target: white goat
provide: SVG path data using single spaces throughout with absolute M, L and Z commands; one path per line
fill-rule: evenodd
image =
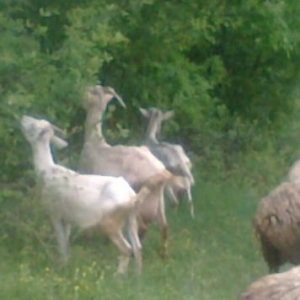
M 32 147 L 34 167 L 37 174 L 41 190 L 41 196 L 48 211 L 55 231 L 60 253 L 64 262 L 66 262 L 68 255 L 68 245 L 71 228 L 71 226 L 78 226 L 82 228 L 87 228 L 93 226 L 100 226 L 118 248 L 121 252 L 121 256 L 118 268 L 118 273 L 125 273 L 127 268 L 132 249 L 137 263 L 137 271 L 140 272 L 142 263 L 141 252 L 141 245 L 138 236 L 138 231 L 134 207 L 136 201 L 148 194 L 145 188 L 137 195 L 127 182 L 121 177 L 118 178 L 105 176 L 85 175 L 81 175 L 71 170 L 54 163 L 50 148 L 50 141 L 54 142 L 60 146 L 66 146 L 65 142 L 59 138 L 54 136 L 53 126 L 47 120 L 38 120 L 24 115 L 21 120 L 21 126 L 25 137 Z M 128 230 L 132 248 L 124 237 L 122 231 L 125 223 L 128 223 Z
M 174 205 L 178 205 L 178 194 L 182 192 L 186 193 L 189 204 L 191 216 L 194 217 L 194 211 L 191 192 L 191 187 L 194 183 L 194 178 L 191 172 L 192 163 L 184 151 L 182 146 L 158 141 L 156 136 L 160 131 L 162 122 L 173 116 L 173 111 L 163 112 L 156 108 L 152 108 L 148 109 L 140 108 L 142 115 L 148 119 L 148 124 L 146 132 L 146 144 L 154 155 L 160 160 L 162 161 L 167 169 L 177 177 L 174 181 L 167 186 L 167 191 L 170 199 Z
M 93 87 L 88 88 L 84 100 L 84 107 L 87 112 L 85 127 L 85 137 L 84 144 L 80 159 L 79 168 L 80 172 L 86 174 L 95 174 L 124 177 L 129 184 L 137 191 L 143 186 L 147 186 L 150 190 L 150 194 L 141 202 L 137 203 L 137 211 L 139 231 L 141 239 L 145 235 L 148 225 L 156 219 L 160 227 L 162 239 L 161 255 L 165 257 L 167 244 L 167 223 L 164 204 L 164 196 L 163 194 L 165 185 L 172 179 L 172 175 L 168 172 L 162 163 L 151 153 L 147 147 L 137 147 L 120 145 L 112 146 L 108 145 L 102 133 L 102 116 L 110 100 L 117 98 L 121 105 L 125 106 L 123 101 L 112 88 L 98 85 Z

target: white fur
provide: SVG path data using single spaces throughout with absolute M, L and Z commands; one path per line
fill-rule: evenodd
M 136 200 L 141 196 L 136 194 L 130 186 L 122 177 L 116 178 L 117 177 L 89 175 L 81 175 L 71 170 L 54 163 L 51 152 L 49 142 L 53 138 L 54 133 L 50 123 L 44 120 L 37 120 L 28 116 L 24 116 L 21 121 L 22 129 L 26 138 L 31 145 L 33 150 L 33 157 L 35 170 L 38 175 L 39 184 L 41 185 L 42 198 L 48 210 L 55 231 L 60 253 L 64 262 L 67 260 L 68 252 L 68 244 L 71 227 L 76 226 L 83 228 L 99 225 L 104 230 L 119 249 L 121 253 L 121 257 L 118 268 L 118 272 L 122 273 L 126 272 L 129 259 L 132 249 L 136 259 L 138 273 L 141 269 L 141 246 L 137 232 L 137 225 L 134 210 Z M 128 222 L 128 230 L 130 239 L 132 244 L 132 248 L 123 235 L 122 230 L 126 222 Z

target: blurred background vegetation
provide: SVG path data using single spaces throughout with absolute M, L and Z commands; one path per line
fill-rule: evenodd
M 297 105 L 300 55 L 299 47 L 300 33 L 300 5 L 297 0 L 250 1 L 231 1 L 230 5 L 223 1 L 173 1 L 137 0 L 112 1 L 108 0 L 71 0 L 67 1 L 23 0 L 1 0 L 0 5 L 0 91 L 1 186 L 14 185 L 23 180 L 25 171 L 31 167 L 30 153 L 19 130 L 18 118 L 24 113 L 46 118 L 69 131 L 69 148 L 70 164 L 74 167 L 82 142 L 84 115 L 80 105 L 82 88 L 88 84 L 100 83 L 114 87 L 128 105 L 127 111 L 119 109 L 107 115 L 106 134 L 110 143 L 141 144 L 143 140 L 143 125 L 137 107 L 155 106 L 164 109 L 175 109 L 175 119 L 164 125 L 162 138 L 183 144 L 193 157 L 204 179 L 222 180 L 234 172 L 242 173 L 255 185 L 262 181 L 277 180 L 274 168 L 279 172 L 299 155 L 297 124 L 299 109 Z M 253 159 L 259 163 L 253 165 Z
M 291 163 L 300 156 L 300 103 L 299 99 L 300 27 L 300 2 L 296 0 L 257 0 L 237 1 L 211 0 L 207 1 L 153 0 L 51 0 L 0 0 L 0 175 L 1 241 L 7 242 L 10 236 L 14 236 L 14 242 L 26 252 L 29 236 L 40 239 L 35 227 L 39 225 L 30 199 L 34 199 L 31 152 L 20 131 L 19 119 L 22 114 L 45 118 L 67 130 L 70 146 L 65 151 L 55 154 L 69 166 L 76 169 L 76 162 L 82 146 L 84 112 L 81 107 L 82 90 L 86 85 L 99 83 L 111 86 L 121 95 L 127 105 L 126 110 L 116 106 L 110 106 L 106 118 L 104 131 L 109 143 L 142 144 L 144 126 L 137 108 L 153 106 L 167 110 L 175 110 L 175 117 L 162 126 L 162 139 L 182 144 L 192 158 L 197 180 L 198 195 L 204 184 L 209 182 L 212 186 L 229 182 L 234 189 L 243 186 L 244 190 L 254 191 L 256 199 L 280 181 Z M 209 194 L 213 200 L 224 193 L 218 192 L 218 196 Z M 24 191 L 28 197 L 24 201 Z M 48 227 L 43 231 L 48 233 Z

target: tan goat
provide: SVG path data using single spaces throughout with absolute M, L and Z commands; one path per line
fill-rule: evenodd
M 160 226 L 162 241 L 161 256 L 166 255 L 167 239 L 167 222 L 165 213 L 164 198 L 163 194 L 165 185 L 171 180 L 172 176 L 158 159 L 152 155 L 148 148 L 121 145 L 111 146 L 107 143 L 102 133 L 102 118 L 109 101 L 115 98 L 124 106 L 123 101 L 112 88 L 98 85 L 87 89 L 83 105 L 86 110 L 87 114 L 85 126 L 85 137 L 79 165 L 79 172 L 87 174 L 95 174 L 111 176 L 123 176 L 135 191 L 139 191 L 142 186 L 147 186 L 150 190 L 150 194 L 142 201 L 137 206 L 137 212 L 140 238 L 144 236 L 149 224 L 156 220 Z

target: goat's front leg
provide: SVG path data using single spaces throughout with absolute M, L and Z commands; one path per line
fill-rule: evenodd
M 157 197 L 159 197 L 159 202 L 157 216 L 157 221 L 160 227 L 161 235 L 162 239 L 162 243 L 160 253 L 161 257 L 165 257 L 167 253 L 167 248 L 168 230 L 168 226 L 165 211 L 164 195 L 163 190 L 164 192 L 164 187 L 162 186 L 158 189 L 157 193 Z
M 70 225 L 65 225 L 63 221 L 64 220 L 53 218 L 51 219 L 55 231 L 56 239 L 57 239 L 59 252 L 61 256 L 63 264 L 64 263 L 66 263 L 68 259 L 68 245 L 71 228 Z

